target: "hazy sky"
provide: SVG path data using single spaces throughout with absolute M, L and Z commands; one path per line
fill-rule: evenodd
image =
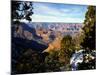
M 83 22 L 85 18 L 85 14 L 87 10 L 87 6 L 83 5 L 79 5 L 65 4 L 51 3 L 36 2 L 35 1 L 33 5 L 34 9 L 34 14 L 32 16 L 32 21 L 35 22 L 59 22 L 74 23 L 82 23 Z

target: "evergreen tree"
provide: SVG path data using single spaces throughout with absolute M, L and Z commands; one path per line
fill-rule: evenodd
M 27 1 L 12 1 L 12 6 L 11 7 L 12 11 L 11 9 L 12 14 L 11 12 L 12 17 L 12 21 L 21 22 L 19 21 L 23 19 L 24 21 L 24 19 L 30 21 L 32 20 L 30 16 L 32 16 L 33 12 L 33 3 L 31 2 L 27 2 L 29 1 L 25 2 Z
M 60 63 L 58 53 L 59 55 L 59 51 L 51 51 L 47 57 L 46 55 L 45 62 L 45 67 L 46 67 L 45 71 L 48 72 L 53 72 L 60 71 L 60 67 L 62 66 L 62 63 Z
M 87 48 L 93 50 L 97 49 L 96 48 L 96 36 L 95 38 L 96 34 L 96 7 L 94 6 L 89 6 L 88 8 L 88 12 L 87 10 L 84 23 L 84 27 L 83 27 L 85 38 L 83 40 L 82 46 L 86 49 Z
M 80 44 L 84 47 L 82 48 L 85 48 L 84 54 L 83 59 L 84 57 L 82 64 L 81 62 L 78 66 L 78 70 L 84 70 L 91 69 L 95 69 L 96 67 L 96 60 L 95 51 L 92 50 L 96 50 L 96 7 L 94 6 L 89 6 L 85 16 L 84 27 L 83 28 L 84 32 L 84 36 L 85 36 L 82 43 Z

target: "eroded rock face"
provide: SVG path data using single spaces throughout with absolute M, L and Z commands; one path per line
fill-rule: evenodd
M 32 32 L 31 32 L 23 27 L 24 26 L 20 25 L 16 27 L 15 28 L 14 33 L 14 37 L 17 37 L 29 40 L 33 40 L 33 36 Z
M 45 52 L 49 52 L 53 50 L 60 50 L 61 46 L 61 41 L 62 37 L 56 37 L 54 41 L 49 44 L 47 49 L 43 51 Z
M 24 35 L 26 39 L 31 40 L 33 40 L 33 36 L 32 33 L 31 33 L 28 31 L 24 31 Z
M 71 34 L 72 32 L 76 32 L 74 34 L 80 31 L 78 30 L 83 27 L 81 27 L 82 25 L 83 24 L 79 24 L 75 23 L 77 24 L 71 23 L 41 23 L 35 22 L 30 24 L 26 23 L 28 24 L 24 23 L 19 24 L 21 25 L 16 25 L 14 32 L 14 37 L 20 37 L 25 39 L 32 40 L 34 39 L 39 41 L 40 42 L 41 41 L 45 43 L 46 44 L 50 44 L 51 47 L 51 42 L 55 41 L 56 38 L 62 35 L 64 36 L 65 35 Z

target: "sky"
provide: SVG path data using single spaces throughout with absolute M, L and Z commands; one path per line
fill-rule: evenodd
M 57 22 L 72 23 L 83 23 L 85 18 L 85 14 L 87 10 L 87 7 L 89 6 L 85 5 L 79 5 L 67 4 L 53 3 L 38 2 L 34 2 L 33 4 L 34 10 L 33 9 L 34 13 L 31 17 L 33 22 Z

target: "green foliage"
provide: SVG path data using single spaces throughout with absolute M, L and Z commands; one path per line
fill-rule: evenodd
M 94 6 L 89 6 L 88 9 L 88 11 L 86 12 L 84 24 L 84 25 L 83 29 L 84 33 L 85 38 L 84 36 L 83 41 L 81 44 L 83 47 L 84 49 L 85 47 L 85 50 L 83 58 L 84 58 L 82 63 L 78 64 L 78 70 L 82 70 L 95 69 L 96 67 L 96 57 L 94 52 L 92 51 L 95 50 L 96 50 L 96 7 Z M 91 54 L 93 54 L 92 58 L 91 59 Z
M 16 69 L 12 72 L 20 74 L 27 73 L 34 73 L 38 72 L 36 73 L 43 72 L 45 68 L 44 67 L 44 62 L 43 64 L 41 54 L 38 53 L 30 49 L 25 50 L 22 54 L 23 55 L 19 55 L 21 56 L 17 59 L 16 58 L 17 63 L 16 63 L 15 67 L 12 68 Z
M 84 27 L 83 27 L 85 38 L 83 39 L 84 43 L 83 41 L 82 45 L 84 48 L 88 48 L 92 50 L 95 50 L 96 45 L 95 47 L 96 41 L 96 36 L 95 38 L 96 33 L 95 35 L 96 31 L 96 7 L 94 6 L 89 6 L 88 8 L 88 12 L 87 10 L 84 23 Z
M 45 59 L 45 65 L 47 69 L 47 71 L 51 71 L 49 72 L 56 71 L 66 71 L 71 70 L 70 63 L 70 58 L 72 54 L 74 51 L 74 45 L 75 47 L 73 40 L 71 36 L 68 35 L 64 37 L 63 38 L 61 41 L 61 49 L 59 50 L 54 51 L 56 50 L 52 50 L 52 52 L 50 52 L 50 53 Z
M 15 18 L 17 22 L 23 19 L 25 19 L 29 21 L 31 21 L 32 20 L 30 16 L 33 14 L 33 3 L 31 2 L 26 1 L 28 2 L 23 1 L 25 2 L 21 1 L 12 1 L 12 7 L 11 5 L 12 10 L 12 14 L 11 12 L 12 18 L 12 22 Z
M 71 54 L 74 50 L 75 45 L 74 44 L 72 37 L 69 35 L 65 36 L 61 41 L 61 53 L 62 51 L 65 55 L 66 56 L 69 58 L 71 57 Z
M 74 36 L 73 35 L 73 40 L 72 40 L 74 44 L 74 50 L 80 50 L 81 48 L 81 44 L 83 41 L 84 36 L 83 31 L 81 31 L 78 33 Z
M 52 53 L 51 51 L 47 57 L 46 55 L 45 62 L 46 72 L 49 72 L 60 71 L 60 67 L 64 64 L 60 63 L 58 53 L 59 55 L 59 51 L 52 51 Z

